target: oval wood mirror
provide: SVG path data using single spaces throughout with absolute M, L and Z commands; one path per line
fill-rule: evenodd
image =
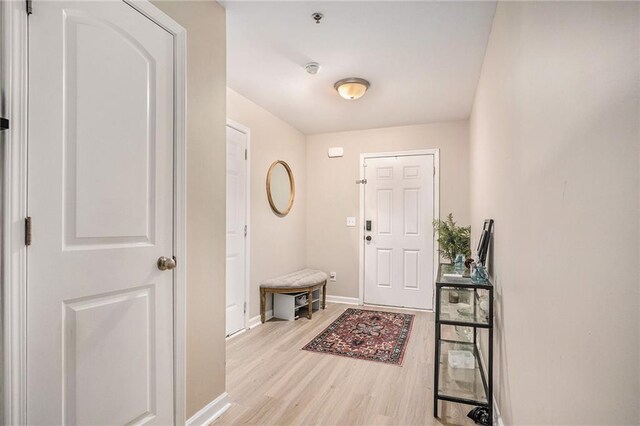
M 276 215 L 283 217 L 287 215 L 291 209 L 295 198 L 295 184 L 293 175 L 291 169 L 287 163 L 281 160 L 277 160 L 270 167 L 267 176 L 266 186 L 269 203 L 272 209 Z

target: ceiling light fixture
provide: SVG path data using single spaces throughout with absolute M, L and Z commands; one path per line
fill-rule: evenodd
M 365 93 L 370 86 L 370 84 L 368 81 L 361 78 L 347 78 L 338 81 L 334 84 L 334 88 L 337 90 L 341 97 L 348 100 L 353 100 L 361 98 Z

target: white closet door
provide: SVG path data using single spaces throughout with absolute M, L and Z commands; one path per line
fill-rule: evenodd
M 112 425 L 136 423 L 174 424 L 173 381 L 173 271 L 160 271 L 156 263 L 160 256 L 173 257 L 174 37 L 123 1 L 84 1 L 64 2 L 36 1 L 29 23 L 29 143 L 28 210 L 33 222 L 33 243 L 28 249 L 27 402 L 27 424 Z
M 226 234 L 226 334 L 230 335 L 245 328 L 245 318 L 246 284 L 245 280 L 246 268 L 246 237 L 245 233 L 246 219 L 246 168 L 245 151 L 247 147 L 247 135 L 233 128 L 228 126 L 227 131 L 227 192 L 226 199 L 227 203 Z

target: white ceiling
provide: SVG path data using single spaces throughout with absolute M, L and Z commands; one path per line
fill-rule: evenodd
M 228 86 L 266 109 L 306 134 L 362 129 L 465 119 L 469 117 L 495 9 L 496 2 L 464 1 L 433 2 L 377 1 L 344 2 L 340 1 L 299 2 L 295 1 L 226 1 L 227 23 Z M 348 77 L 360 77 L 371 81 L 371 87 L 363 98 L 353 101 L 341 99 L 332 86 L 336 81 Z M 317 75 L 308 75 L 303 67 L 310 61 L 320 62 L 321 70 Z M 311 17 L 312 12 L 322 12 L 325 18 L 317 25 Z

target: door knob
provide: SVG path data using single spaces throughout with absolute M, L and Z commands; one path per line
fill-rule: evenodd
M 371 241 L 372 239 L 373 238 L 369 235 L 365 237 L 366 241 Z
M 162 256 L 158 259 L 157 263 L 158 269 L 163 270 L 171 270 L 175 268 L 176 267 L 176 263 L 175 259 L 163 256 Z

